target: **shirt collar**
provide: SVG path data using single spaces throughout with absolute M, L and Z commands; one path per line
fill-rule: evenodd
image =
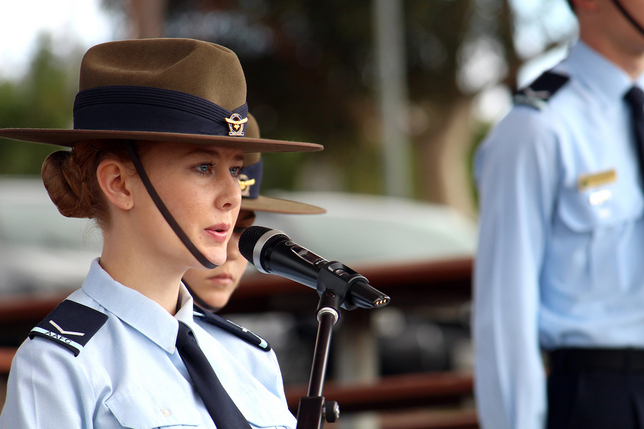
M 121 284 L 114 280 L 101 266 L 97 257 L 92 263 L 88 275 L 83 284 L 83 289 L 87 294 L 104 308 L 151 340 L 169 353 L 174 353 L 178 328 L 178 319 L 189 323 L 193 322 L 193 301 L 185 286 L 181 283 L 179 295 L 180 308 L 175 318 L 157 303 L 135 290 Z
M 588 89 L 597 95 L 601 102 L 605 105 L 609 105 L 622 100 L 626 92 L 635 84 L 627 73 L 590 47 L 582 41 L 580 39 L 572 48 L 568 57 L 561 65 L 561 70 L 571 75 Z M 639 80 L 644 83 L 644 76 Z
M 636 78 L 635 84 L 639 87 L 644 90 L 644 73 L 642 73 L 638 78 L 637 80 Z

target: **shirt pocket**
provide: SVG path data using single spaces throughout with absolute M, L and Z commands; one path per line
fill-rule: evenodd
M 557 203 L 557 214 L 562 223 L 568 228 L 569 232 L 556 237 L 558 249 L 563 251 L 561 256 L 576 264 L 585 264 L 585 267 L 569 267 L 572 271 L 576 268 L 586 270 L 590 287 L 597 292 L 612 290 L 623 283 L 622 252 L 624 241 L 632 229 L 634 222 L 641 217 L 644 210 L 644 200 L 638 184 L 618 181 L 610 186 L 601 187 L 585 190 L 579 190 L 576 185 L 565 187 L 560 194 Z
M 640 217 L 644 207 L 644 202 L 638 185 L 624 183 L 606 187 L 588 190 L 580 190 L 575 186 L 564 187 L 558 201 L 558 212 L 563 222 L 574 231 L 581 232 L 590 232 L 602 227 L 615 226 Z
M 114 394 L 106 401 L 106 405 L 122 427 L 130 429 L 181 428 L 192 428 L 201 426 L 201 419 L 199 413 L 190 399 L 178 389 L 174 390 L 160 390 L 156 387 L 144 388 L 131 388 Z
M 295 418 L 288 409 L 286 405 L 277 397 L 269 393 L 262 396 L 260 392 L 248 392 L 244 401 L 238 404 L 239 409 L 253 428 L 269 429 L 268 428 L 284 429 L 295 428 L 297 423 Z

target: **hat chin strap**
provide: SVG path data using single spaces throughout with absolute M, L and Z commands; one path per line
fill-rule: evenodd
M 626 10 L 618 0 L 612 0 L 612 1 L 626 19 L 643 35 L 644 35 L 644 29 Z
M 181 228 L 161 199 L 150 181 L 145 171 L 135 150 L 133 140 L 126 140 L 125 146 L 139 176 L 153 201 L 167 222 L 182 242 L 190 252 L 205 268 L 212 269 L 218 267 L 208 260 L 196 247 L 190 240 L 185 232 Z

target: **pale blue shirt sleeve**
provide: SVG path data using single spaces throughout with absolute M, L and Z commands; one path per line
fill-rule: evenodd
M 214 428 L 214 424 L 201 398 L 194 388 L 184 364 L 175 346 L 179 320 L 189 325 L 222 384 L 253 428 L 294 428 L 297 422 L 286 406 L 281 378 L 274 354 L 265 352 L 234 335 L 219 330 L 215 336 L 204 330 L 193 320 L 193 302 L 186 289 L 181 291 L 182 307 L 174 317 L 155 302 L 136 291 L 115 282 L 95 260 L 82 289 L 72 294 L 68 300 L 108 315 L 107 321 L 84 344 L 80 344 L 77 356 L 57 341 L 69 344 L 70 338 L 54 333 L 47 338 L 38 336 L 25 341 L 14 358 L 8 384 L 6 403 L 0 417 L 0 429 L 79 429 L 168 428 L 173 427 Z M 68 306 L 54 316 L 68 334 L 80 334 L 87 319 L 77 319 L 73 309 Z M 94 315 L 91 309 L 84 317 Z
M 19 393 L 7 396 L 0 420 L 0 429 L 32 429 L 88 428 L 92 427 L 92 409 L 87 408 L 88 399 L 95 396 L 87 377 L 79 366 L 74 364 L 74 355 L 68 350 L 44 339 L 36 338 L 30 341 L 42 343 L 40 347 L 28 347 L 27 343 L 20 348 L 14 359 L 8 382 L 8 391 Z
M 545 376 L 539 348 L 539 280 L 554 203 L 557 184 L 558 157 L 555 132 L 545 115 L 532 107 L 516 107 L 494 130 L 478 151 L 475 162 L 475 172 L 480 198 L 480 229 L 479 246 L 475 263 L 473 331 L 475 347 L 475 392 L 480 422 L 484 429 L 543 429 L 545 420 L 546 404 Z

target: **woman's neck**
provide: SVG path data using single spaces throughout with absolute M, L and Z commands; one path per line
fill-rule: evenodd
M 149 249 L 142 249 L 140 244 L 127 240 L 117 238 L 106 234 L 100 261 L 102 267 L 116 281 L 141 293 L 159 304 L 171 314 L 175 315 L 181 279 L 185 271 L 176 264 L 168 264 L 167 259 L 160 255 L 156 256 L 151 254 Z

